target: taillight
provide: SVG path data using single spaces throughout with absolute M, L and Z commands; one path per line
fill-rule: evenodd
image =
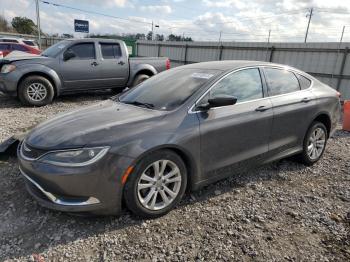
M 166 62 L 166 70 L 169 70 L 171 67 L 170 63 L 170 59 L 167 59 Z
M 339 99 L 341 97 L 341 93 L 337 91 L 336 94 Z
M 4 57 L 3 54 L 2 50 L 1 52 L 0 50 L 0 59 Z

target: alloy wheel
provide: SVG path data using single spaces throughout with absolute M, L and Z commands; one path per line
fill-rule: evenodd
M 46 86 L 40 83 L 32 83 L 32 85 L 31 83 L 27 89 L 27 94 L 30 99 L 34 101 L 39 102 L 45 99 L 47 95 L 47 91 Z
M 322 154 L 325 146 L 326 140 L 326 134 L 324 130 L 321 128 L 319 127 L 315 129 L 311 134 L 308 141 L 307 152 L 308 155 L 311 160 L 315 160 L 319 158 Z
M 138 199 L 142 206 L 148 209 L 153 211 L 158 210 L 165 208 L 171 204 L 175 200 L 179 193 L 181 186 L 181 181 L 182 179 L 180 170 L 178 166 L 173 162 L 169 160 L 158 160 L 149 165 L 143 172 L 138 182 L 137 187 L 137 191 Z

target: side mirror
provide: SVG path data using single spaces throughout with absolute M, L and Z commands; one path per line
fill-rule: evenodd
M 237 100 L 237 98 L 235 97 L 225 96 L 221 96 L 223 97 L 217 97 L 208 99 L 208 103 L 198 105 L 196 108 L 200 110 L 209 110 L 210 108 L 217 107 L 227 106 L 236 104 Z
M 71 49 L 67 49 L 64 53 L 63 56 L 63 60 L 66 61 L 67 61 L 77 56 L 75 54 Z

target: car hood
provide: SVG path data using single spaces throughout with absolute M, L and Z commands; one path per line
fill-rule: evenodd
M 112 100 L 107 100 L 96 104 L 70 112 L 59 115 L 39 125 L 30 132 L 25 139 L 26 143 L 35 148 L 49 150 L 82 147 L 87 145 L 91 146 L 100 145 L 98 146 L 108 145 L 113 141 L 127 135 L 132 130 L 140 130 L 140 127 L 149 128 L 153 125 L 146 125 L 143 123 L 154 121 L 159 118 L 164 116 L 165 112 L 161 111 L 152 110 L 136 106 L 119 103 Z

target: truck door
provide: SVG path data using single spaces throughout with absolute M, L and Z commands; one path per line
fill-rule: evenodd
M 124 53 L 126 52 L 120 44 L 115 42 L 100 42 L 99 44 L 101 52 L 101 57 L 99 61 L 101 81 L 104 87 L 108 88 L 112 88 L 125 87 L 128 80 L 129 74 L 129 67 L 128 54 Z
M 94 88 L 98 88 L 101 84 L 100 75 L 100 70 L 99 65 L 96 58 L 96 48 L 94 42 L 84 42 L 71 45 L 65 52 L 69 51 L 73 52 L 75 56 L 66 61 L 62 58 L 60 66 L 60 71 L 64 84 L 64 89 L 74 90 Z

